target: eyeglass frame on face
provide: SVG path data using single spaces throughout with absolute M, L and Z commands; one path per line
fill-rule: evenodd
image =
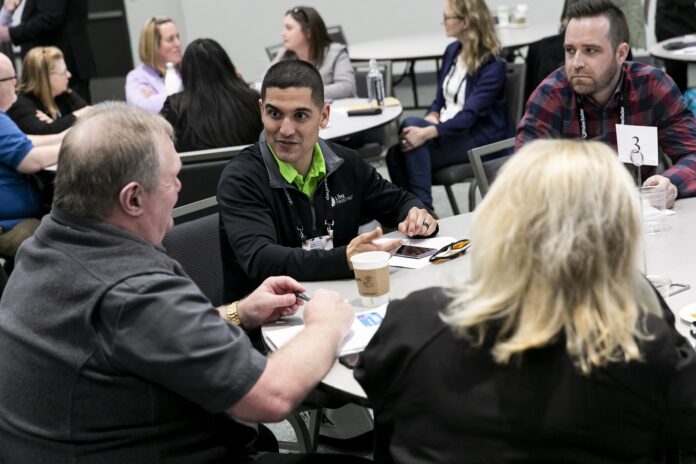
M 449 15 L 443 14 L 442 19 L 443 17 L 443 22 L 447 22 L 446 21 L 455 19 L 458 20 L 463 20 L 464 18 L 460 16 L 456 15 Z
M 0 79 L 0 83 L 3 82 L 4 82 L 17 79 L 17 76 L 15 75 L 12 76 Z
M 463 255 L 470 246 L 471 244 L 469 239 L 463 239 L 453 242 L 441 248 L 431 256 L 428 258 L 430 263 L 437 264 L 451 260 Z M 457 245 L 461 245 L 458 248 Z

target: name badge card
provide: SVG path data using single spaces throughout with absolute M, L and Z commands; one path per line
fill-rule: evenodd
M 622 162 L 637 165 L 642 165 L 657 166 L 659 158 L 658 155 L 658 140 L 657 127 L 650 126 L 626 125 L 616 124 L 618 158 Z
M 329 250 L 333 249 L 333 238 L 332 234 L 312 238 L 307 240 L 303 243 L 302 248 L 307 251 L 316 250 Z

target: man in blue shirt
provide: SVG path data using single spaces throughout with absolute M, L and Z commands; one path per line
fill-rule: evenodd
M 0 258 L 13 259 L 20 244 L 34 232 L 39 223 L 38 219 L 46 212 L 42 204 L 40 192 L 31 174 L 57 162 L 59 147 L 65 133 L 42 136 L 26 136 L 5 113 L 16 99 L 15 89 L 16 77 L 11 61 L 4 55 L 0 54 L 0 206 Z

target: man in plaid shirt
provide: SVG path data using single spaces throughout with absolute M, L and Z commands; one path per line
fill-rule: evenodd
M 647 65 L 625 61 L 629 50 L 628 28 L 624 14 L 609 0 L 582 0 L 572 6 L 568 15 L 570 19 L 565 36 L 565 65 L 548 76 L 531 95 L 517 132 L 516 149 L 528 141 L 539 138 L 576 138 L 599 139 L 616 148 L 616 123 L 658 127 L 659 146 L 675 164 L 661 175 L 654 175 L 654 167 L 644 166 L 641 173 L 646 185 L 666 185 L 668 194 L 667 203 L 671 208 L 677 196 L 683 197 L 696 195 L 696 120 L 685 104 L 683 97 L 671 78 L 658 69 Z

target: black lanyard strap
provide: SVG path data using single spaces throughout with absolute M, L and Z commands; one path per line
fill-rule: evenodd
M 450 81 L 454 76 L 456 69 L 456 64 L 458 59 L 455 59 L 447 75 L 446 80 L 443 87 L 443 97 L 446 90 L 448 89 Z M 459 83 L 457 87 L 456 91 L 454 95 L 454 101 L 455 105 L 458 104 L 458 97 L 462 87 L 467 78 L 467 74 L 465 73 L 464 77 Z M 445 109 L 447 106 L 445 98 Z
M 334 225 L 333 214 L 327 177 L 325 177 L 322 182 L 324 186 L 325 193 L 324 197 L 325 201 L 325 214 L 326 218 L 324 224 L 329 235 L 332 235 L 333 225 Z M 294 203 L 290 194 L 289 193 L 287 188 L 283 187 L 284 192 L 299 236 L 302 244 L 308 238 L 304 232 L 304 225 L 297 211 L 294 206 Z M 312 225 L 312 229 L 314 230 L 314 225 Z
M 576 93 L 575 95 L 579 126 L 580 126 L 580 138 L 584 140 L 588 139 L 586 114 L 584 108 L 584 97 Z M 625 124 L 626 113 L 624 99 L 625 75 L 623 75 L 619 98 L 619 120 L 621 125 Z

